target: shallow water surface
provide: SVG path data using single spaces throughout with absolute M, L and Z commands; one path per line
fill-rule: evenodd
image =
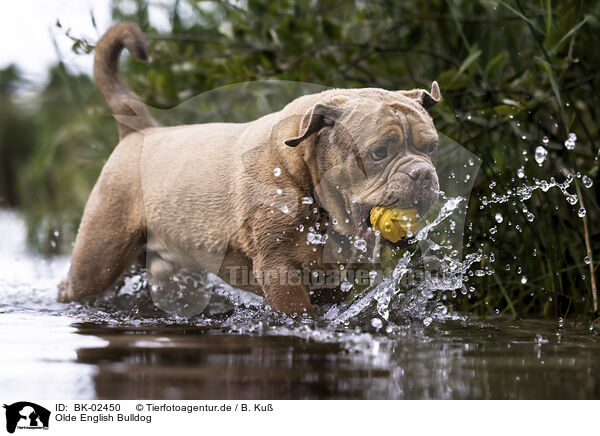
M 515 321 L 499 319 L 481 321 L 438 315 L 427 321 L 413 313 L 390 324 L 373 321 L 371 316 L 340 324 L 330 323 L 331 308 L 324 308 L 312 316 L 290 318 L 270 312 L 259 297 L 250 296 L 217 283 L 210 283 L 215 294 L 206 314 L 187 321 L 156 309 L 142 286 L 142 276 L 133 274 L 120 290 L 84 302 L 64 305 L 55 302 L 56 286 L 66 273 L 69 258 L 41 259 L 25 250 L 23 225 L 12 213 L 0 212 L 0 228 L 5 237 L 0 243 L 0 390 L 23 398 L 76 399 L 308 399 L 600 399 L 600 336 L 587 327 L 532 320 Z

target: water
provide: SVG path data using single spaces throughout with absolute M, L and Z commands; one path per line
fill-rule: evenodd
M 205 314 L 187 321 L 155 308 L 146 290 L 143 271 L 133 271 L 122 288 L 82 303 L 56 304 L 56 285 L 66 276 L 68 257 L 41 258 L 26 251 L 23 224 L 13 213 L 0 212 L 0 314 L 0 392 L 15 392 L 22 398 L 97 399 L 157 398 L 166 399 L 484 399 L 533 399 L 600 398 L 600 337 L 586 325 L 528 320 L 514 321 L 506 319 L 477 320 L 449 315 L 427 292 L 415 285 L 414 293 L 400 295 L 384 283 L 348 304 L 322 307 L 312 316 L 290 317 L 270 312 L 261 298 L 237 291 L 213 279 L 206 284 L 214 295 Z M 413 260 L 409 254 L 400 260 L 394 272 L 397 278 L 407 273 Z M 476 263 L 477 256 L 466 254 L 464 262 L 454 265 L 457 271 Z

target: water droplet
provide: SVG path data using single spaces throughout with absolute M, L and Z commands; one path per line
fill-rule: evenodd
M 371 321 L 372 328 L 373 327 L 377 329 L 380 329 L 382 326 L 382 321 L 378 318 L 373 318 Z
M 325 244 L 327 239 L 327 235 L 323 235 L 309 231 L 307 234 L 307 242 L 310 244 Z
M 584 259 L 584 263 L 589 265 L 591 262 L 591 260 L 589 256 L 586 256 Z
M 273 172 L 275 177 L 279 177 L 281 174 L 281 169 L 279 167 L 275 167 Z
M 352 283 L 348 281 L 344 281 L 340 284 L 340 288 L 343 292 L 347 292 L 351 290 L 352 288 Z
M 540 146 L 538 146 L 535 151 L 535 159 L 539 166 L 543 166 L 542 165 L 546 158 L 548 154 L 548 152 L 544 147 Z
M 522 167 L 517 170 L 517 175 L 520 179 L 521 178 L 525 177 L 525 173 L 523 168 Z
M 355 240 L 353 245 L 358 249 L 363 252 L 366 252 L 367 250 L 367 244 L 365 240 L 361 238 L 359 238 Z
M 370 283 L 375 283 L 378 279 L 379 277 L 378 272 L 373 270 L 374 271 L 369 271 L 369 275 Z
M 546 145 L 549 143 L 549 140 L 545 135 L 542 139 L 542 143 Z
M 578 215 L 581 219 L 582 218 L 586 215 L 586 209 L 582 207 L 578 210 Z
M 582 178 L 582 182 L 583 184 L 586 188 L 590 188 L 593 184 L 592 180 L 587 176 L 583 176 Z
M 526 276 L 522 276 L 521 281 L 521 282 L 523 285 L 527 283 L 528 281 L 527 277 Z
M 533 213 L 529 212 L 527 212 L 526 216 L 528 221 L 530 222 L 534 221 L 535 217 L 535 215 Z
M 491 227 L 489 231 L 490 231 L 491 234 L 496 234 L 497 230 L 497 228 L 498 227 L 494 226 L 492 227 Z
M 540 183 L 540 188 L 541 188 L 543 192 L 546 192 L 550 189 L 551 185 L 545 180 Z
M 289 213 L 289 209 L 287 205 L 283 205 L 280 210 L 284 213 L 287 214 Z
M 311 197 L 302 197 L 302 204 L 309 204 L 309 205 L 313 203 L 313 198 Z
M 568 138 L 564 143 L 565 147 L 570 150 L 574 149 L 576 144 L 577 137 L 575 133 L 569 133 Z
M 276 192 L 277 192 L 278 195 L 282 195 L 283 191 L 281 188 L 278 188 Z
M 495 217 L 496 222 L 501 223 L 503 222 L 503 216 L 499 213 L 497 213 L 496 212 Z
M 423 323 L 425 326 L 429 326 L 432 322 L 434 320 L 430 317 L 425 317 L 427 318 L 423 319 Z

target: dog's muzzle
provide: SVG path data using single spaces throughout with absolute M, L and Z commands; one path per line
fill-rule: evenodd
M 403 208 L 417 208 L 420 216 L 424 216 L 425 214 L 438 199 L 439 189 L 439 183 L 437 174 L 434 167 L 430 164 L 426 162 L 416 162 L 409 166 L 397 170 L 390 178 L 385 188 L 381 201 L 383 206 Z
M 426 163 L 420 163 L 410 168 L 407 174 L 410 180 L 413 200 L 412 201 L 414 206 L 419 210 L 419 213 L 422 217 L 438 199 L 439 189 L 439 183 L 437 174 L 434 168 L 430 165 Z

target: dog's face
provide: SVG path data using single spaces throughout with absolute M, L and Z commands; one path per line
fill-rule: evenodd
M 298 137 L 287 140 L 286 145 L 296 146 L 309 136 L 314 137 L 313 158 L 311 174 L 318 200 L 331 216 L 337 231 L 347 235 L 369 236 L 368 219 L 370 209 L 374 206 L 383 206 L 403 208 L 416 208 L 422 217 L 438 198 L 439 184 L 434 165 L 438 147 L 438 135 L 432 120 L 426 110 L 441 98 L 435 83 L 431 93 L 424 91 L 395 92 L 366 89 L 343 93 L 313 107 L 303 120 L 304 131 Z

